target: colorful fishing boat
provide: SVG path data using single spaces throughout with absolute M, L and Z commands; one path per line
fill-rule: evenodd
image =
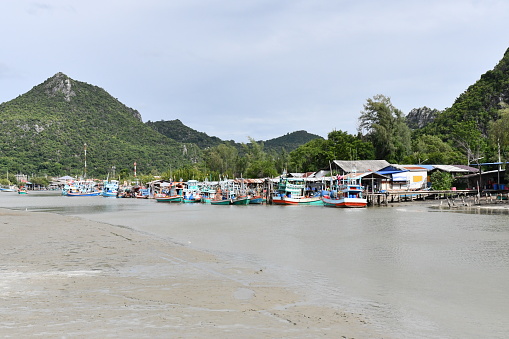
M 104 197 L 117 197 L 118 193 L 119 185 L 119 181 L 115 180 L 108 181 L 107 180 L 103 182 L 103 190 L 101 194 Z
M 3 192 L 16 192 L 18 189 L 14 186 L 8 186 L 10 187 L 5 188 L 7 187 L 0 187 L 0 191 Z
M 178 203 L 182 202 L 182 197 L 178 195 L 172 196 L 157 196 L 157 194 L 155 198 L 157 202 L 163 202 Z
M 325 206 L 331 207 L 350 208 L 362 208 L 367 206 L 367 200 L 364 196 L 364 187 L 360 183 L 353 179 L 349 179 L 338 176 L 333 182 L 329 194 L 322 196 L 322 200 Z
M 318 195 L 311 195 L 307 194 L 305 180 L 302 178 L 285 177 L 281 177 L 277 189 L 276 194 L 272 198 L 272 203 L 278 205 L 323 205 L 322 198 Z
M 69 192 L 65 195 L 68 196 L 79 196 L 83 197 L 84 196 L 98 196 L 102 193 L 98 191 L 96 192 Z
M 183 202 L 186 203 L 196 203 L 201 202 L 201 198 L 199 189 L 198 182 L 197 180 L 188 180 L 185 185 L 186 186 L 183 191 Z
M 231 204 L 234 205 L 248 205 L 250 202 L 250 198 L 247 196 L 239 196 L 231 199 Z
M 102 193 L 97 188 L 95 182 L 90 180 L 83 181 L 77 181 L 71 182 L 65 185 L 62 191 L 62 194 L 68 196 L 98 196 Z
M 265 198 L 261 196 L 251 196 L 250 199 L 249 204 L 261 204 L 266 203 L 266 198 Z
M 224 199 L 220 200 L 212 200 L 211 199 L 210 204 L 215 205 L 230 205 L 231 203 L 231 199 Z
M 157 202 L 181 203 L 183 200 L 183 187 L 184 189 L 183 183 L 179 182 L 162 182 L 159 186 L 160 191 L 153 196 Z M 158 191 L 156 188 L 156 192 Z

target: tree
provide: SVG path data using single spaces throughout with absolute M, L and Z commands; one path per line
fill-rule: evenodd
M 274 159 L 271 159 L 268 154 L 264 150 L 264 146 L 263 142 L 256 142 L 252 137 L 248 137 L 250 143 L 246 145 L 247 144 L 242 144 L 244 154 L 245 166 L 243 170 L 243 176 L 250 178 L 275 177 L 278 173 L 275 166 Z
M 235 172 L 237 168 L 238 158 L 238 152 L 236 148 L 232 146 L 225 144 L 219 144 L 221 145 L 207 149 L 204 153 L 205 163 L 210 171 L 217 172 L 223 175 L 226 175 L 230 177 L 234 177 Z
M 363 110 L 359 119 L 359 133 L 372 143 L 375 149 L 375 155 L 377 159 L 384 159 L 393 162 L 399 162 L 410 153 L 411 145 L 411 133 L 410 128 L 406 125 L 403 113 L 392 105 L 390 98 L 379 94 L 367 100 Z
M 496 144 L 499 160 L 505 152 L 509 145 L 509 107 L 505 107 L 499 111 L 499 120 L 491 121 L 489 125 L 489 131 L 490 139 Z
M 436 171 L 431 174 L 430 178 L 432 185 L 433 190 L 450 190 L 454 179 L 450 173 L 438 171 Z
M 484 157 L 486 146 L 486 140 L 482 136 L 480 131 L 477 125 L 474 121 L 463 121 L 455 124 L 451 138 L 456 145 L 461 149 L 469 165 L 472 161 L 477 162 Z
M 461 153 L 456 150 L 449 144 L 445 142 L 437 136 L 424 134 L 425 135 L 420 135 L 413 140 L 412 145 L 413 154 L 409 156 L 405 159 L 405 163 L 415 163 L 422 164 L 420 163 L 437 164 L 446 164 L 463 163 Z
M 359 136 L 355 136 L 343 131 L 333 131 L 328 134 L 327 146 L 329 147 L 332 158 L 327 159 L 327 161 L 336 160 L 370 160 L 374 159 L 375 154 L 373 146 L 370 142 L 363 141 Z

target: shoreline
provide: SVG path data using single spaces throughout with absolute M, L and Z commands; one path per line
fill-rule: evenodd
M 248 266 L 239 267 L 219 259 L 213 255 L 130 229 L 75 217 L 43 212 L 27 212 L 0 208 L 0 222 L 1 228 L 0 245 L 3 249 L 0 283 L 0 332 L 5 336 L 35 336 L 136 337 L 247 338 L 305 338 L 323 336 L 338 338 L 383 338 L 363 316 L 330 307 L 309 304 L 304 295 L 279 282 L 264 272 Z

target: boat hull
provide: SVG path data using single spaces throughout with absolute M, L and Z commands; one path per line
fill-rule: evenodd
M 275 197 L 272 199 L 272 203 L 276 205 L 323 205 L 323 202 L 320 197 L 311 197 L 307 198 L 303 197 L 299 198 L 292 198 L 284 196 L 282 197 Z
M 156 201 L 159 202 L 179 203 L 182 202 L 182 197 L 178 196 L 173 196 L 169 197 L 156 197 Z
M 344 198 L 334 199 L 323 197 L 322 198 L 323 204 L 328 207 L 349 208 L 363 208 L 367 206 L 367 200 L 363 198 Z
M 211 199 L 210 204 L 215 205 L 229 205 L 231 204 L 231 200 L 227 199 L 228 200 L 212 200 Z
M 100 192 L 91 192 L 87 193 L 73 192 L 69 192 L 65 195 L 68 196 L 76 197 L 79 196 L 98 196 L 102 193 Z
M 262 204 L 266 202 L 266 199 L 261 197 L 257 197 L 255 198 L 251 198 L 249 204 Z
M 250 199 L 247 197 L 243 197 L 241 198 L 233 199 L 231 203 L 233 205 L 248 205 L 250 203 Z

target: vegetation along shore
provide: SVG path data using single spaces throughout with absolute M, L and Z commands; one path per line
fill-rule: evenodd
M 367 99 L 360 111 L 358 133 L 353 135 L 341 130 L 331 131 L 326 139 L 303 131 L 292 132 L 271 140 L 258 141 L 250 137 L 248 143 L 221 140 L 185 126 L 178 119 L 143 123 L 140 112 L 124 105 L 101 88 L 73 79 L 62 73 L 58 73 L 15 99 L 0 104 L 0 176 L 4 185 L 15 181 L 14 174 L 26 174 L 34 182 L 43 182 L 48 177 L 60 177 L 64 176 L 105 178 L 113 175 L 122 181 L 132 179 L 135 166 L 138 178 L 147 183 L 156 176 L 166 179 L 181 180 L 218 180 L 222 178 L 272 178 L 284 172 L 299 173 L 314 172 L 328 168 L 333 160 L 365 160 L 382 159 L 394 164 L 476 165 L 489 164 L 501 173 L 497 184 L 506 182 L 504 169 L 509 145 L 508 131 L 509 121 L 509 50 L 499 63 L 457 97 L 452 106 L 441 111 L 426 107 L 416 108 L 405 114 L 392 104 L 390 97 L 380 94 Z

